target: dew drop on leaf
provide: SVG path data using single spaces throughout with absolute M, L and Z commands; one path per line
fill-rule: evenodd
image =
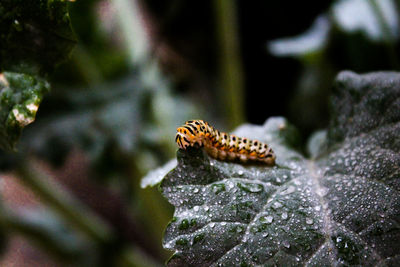
M 289 241 L 286 240 L 285 239 L 282 243 L 283 246 L 287 248 L 290 248 L 290 244 Z
M 267 216 L 265 216 L 260 219 L 262 221 L 268 224 L 272 223 L 274 218 L 272 217 L 274 216 L 269 215 Z

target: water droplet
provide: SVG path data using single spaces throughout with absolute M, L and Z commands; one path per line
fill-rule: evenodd
M 204 209 L 206 211 L 210 210 L 209 209 L 209 206 L 205 206 Z
M 265 232 L 261 235 L 265 238 L 266 237 L 268 237 L 269 233 L 268 232 Z
M 215 223 L 213 221 L 211 224 L 210 222 L 210 227 L 213 228 L 215 227 Z
M 286 240 L 285 239 L 282 243 L 283 246 L 287 248 L 290 248 L 290 244 L 289 241 Z
M 238 175 L 242 176 L 243 175 L 243 171 L 241 170 L 239 170 L 238 173 Z
M 310 225 L 313 224 L 313 220 L 310 218 L 306 218 L 306 223 Z
M 268 224 L 272 223 L 274 218 L 272 217 L 274 216 L 269 215 L 267 216 L 262 217 L 261 216 L 260 221 L 266 222 Z
M 290 185 L 286 190 L 282 192 L 282 195 L 285 195 L 293 193 L 296 189 L 293 185 Z
M 288 217 L 288 216 L 287 212 L 283 212 L 281 216 L 282 218 L 282 219 L 286 220 Z
M 197 189 L 196 187 L 193 191 L 194 193 L 198 193 L 199 191 L 198 187 Z
M 196 212 L 199 211 L 199 206 L 194 206 L 193 210 Z
M 225 222 L 221 222 L 221 226 L 224 226 L 228 223 Z
M 280 202 L 274 202 L 273 205 L 274 208 L 277 209 L 283 206 Z
M 315 206 L 315 209 L 316 211 L 320 211 L 321 210 L 321 206 L 317 205 L 319 206 Z
M 237 186 L 242 190 L 246 192 L 255 193 L 257 193 L 263 191 L 264 189 L 263 185 L 254 183 L 237 183 Z
M 212 185 L 212 189 L 215 194 L 219 194 L 221 192 L 226 191 L 225 186 L 225 184 L 223 183 L 219 183 L 221 184 L 214 184 Z

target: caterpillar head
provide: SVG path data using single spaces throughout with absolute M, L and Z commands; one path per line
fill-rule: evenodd
M 185 127 L 181 127 L 177 128 L 177 133 L 175 139 L 176 142 L 181 149 L 185 149 L 189 146 L 193 146 L 193 145 L 195 142 L 195 136 L 190 133 Z

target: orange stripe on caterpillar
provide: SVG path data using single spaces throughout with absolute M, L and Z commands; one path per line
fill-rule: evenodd
M 230 135 L 224 132 L 220 132 L 203 120 L 192 120 L 187 122 L 182 126 L 177 129 L 177 133 L 175 139 L 175 141 L 181 149 L 186 149 L 187 147 L 197 145 L 205 148 L 206 152 L 212 157 L 217 159 L 230 161 L 239 160 L 242 162 L 246 162 L 251 161 L 264 163 L 270 166 L 274 166 L 276 156 L 271 148 L 266 144 L 257 140 L 250 140 L 246 138 L 238 137 L 234 135 Z

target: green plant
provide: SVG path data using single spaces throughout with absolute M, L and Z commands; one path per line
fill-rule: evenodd
M 360 75 L 350 72 L 342 72 L 337 79 L 331 106 L 332 112 L 330 125 L 327 131 L 319 132 L 311 138 L 308 145 L 311 158 L 307 158 L 297 151 L 298 141 L 296 130 L 284 118 L 270 118 L 263 126 L 245 125 L 236 130 L 236 134 L 268 142 L 277 154 L 276 167 L 246 166 L 218 161 L 210 158 L 200 149 L 178 150 L 178 165 L 165 176 L 160 185 L 161 192 L 175 208 L 174 217 L 166 229 L 163 246 L 176 252 L 169 261 L 167 266 L 250 266 L 263 265 L 294 266 L 301 265 L 314 266 L 359 265 L 363 266 L 382 265 L 395 265 L 400 259 L 400 220 L 399 170 L 400 164 L 400 74 L 383 72 Z
M 277 165 L 271 168 L 222 162 L 211 159 L 198 148 L 179 152 L 175 160 L 176 145 L 173 141 L 176 127 L 189 119 L 207 119 L 220 128 L 237 126 L 253 106 L 267 118 L 278 107 L 284 107 L 291 88 L 277 87 L 269 75 L 259 87 L 269 91 L 269 99 L 258 99 L 258 94 L 249 93 L 249 72 L 263 65 L 249 68 L 243 43 L 247 38 L 243 31 L 243 4 L 256 10 L 259 5 L 248 2 L 227 0 L 196 4 L 203 14 L 192 16 L 193 3 L 181 1 L 91 0 L 80 1 L 56 0 L 1 0 L 0 8 L 0 252 L 7 257 L 11 251 L 22 251 L 16 257 L 37 257 L 38 250 L 61 265 L 86 266 L 160 266 L 172 254 L 163 247 L 175 253 L 167 264 L 206 266 L 210 265 L 245 266 L 260 265 L 396 265 L 398 261 L 399 231 L 399 73 L 372 73 L 364 76 L 349 72 L 340 73 L 333 93 L 331 124 L 327 130 L 319 131 L 309 140 L 307 153 L 301 138 L 307 136 L 308 130 L 326 126 L 326 100 L 333 77 L 339 70 L 350 68 L 358 72 L 397 67 L 396 12 L 392 12 L 395 1 L 350 1 L 353 12 L 359 5 L 372 7 L 370 17 L 363 17 L 361 30 L 345 29 L 332 14 L 348 11 L 344 1 L 335 1 L 328 13 L 317 20 L 324 23 L 310 38 L 317 37 L 317 46 L 304 46 L 307 35 L 275 44 L 282 56 L 293 56 L 302 63 L 303 71 L 300 77 L 301 97 L 294 102 L 295 117 L 306 118 L 294 127 L 284 118 L 270 118 L 264 126 L 242 125 L 235 134 L 266 141 L 277 153 Z M 16 236 L 32 243 L 33 252 L 28 255 L 14 245 Z M 150 172 L 142 181 L 142 187 L 159 184 L 162 195 L 153 187 L 139 189 L 140 177 L 172 158 L 163 168 Z M 268 17 L 279 16 L 279 25 L 286 23 L 274 10 L 281 2 L 265 5 L 271 12 Z M 25 207 L 19 196 L 32 193 L 33 204 Z M 297 76 L 286 68 L 281 77 L 296 80 Z M 174 211 L 162 196 L 175 206 L 175 214 L 166 230 L 161 233 Z M 377 38 L 365 30 L 372 20 Z M 22 184 L 25 191 L 12 191 L 9 185 Z M 260 30 L 256 46 L 266 48 Z M 286 44 L 299 44 L 304 45 L 291 51 Z

